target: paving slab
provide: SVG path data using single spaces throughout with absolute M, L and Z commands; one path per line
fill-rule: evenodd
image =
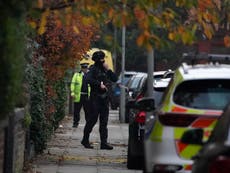
M 45 150 L 43 154 L 36 156 L 33 163 L 33 167 L 37 172 L 42 173 L 142 173 L 142 170 L 128 170 L 126 166 L 127 162 L 127 155 L 128 133 L 128 124 L 123 123 L 123 124 L 119 122 L 119 118 L 118 111 L 110 110 L 110 113 L 108 125 L 108 141 L 115 148 L 112 150 L 101 150 L 100 145 L 99 124 L 97 123 L 94 128 L 90 136 L 90 141 L 94 147 L 94 149 L 87 149 L 83 147 L 80 143 L 83 135 L 83 131 L 85 123 L 84 117 L 84 113 L 81 111 L 81 119 L 78 128 L 72 128 L 72 124 L 73 118 L 70 116 L 66 116 L 60 124 L 59 128 L 55 132 L 50 140 L 47 145 L 47 149 Z

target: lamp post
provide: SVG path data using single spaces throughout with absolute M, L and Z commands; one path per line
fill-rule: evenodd
M 114 70 L 116 73 L 117 67 L 116 68 L 117 59 L 117 49 L 116 51 L 117 43 L 117 28 L 118 27 L 114 26 L 114 41 L 113 54 L 113 58 Z
M 153 80 L 154 66 L 154 52 L 153 48 L 152 48 L 148 50 L 147 65 L 147 71 L 148 75 L 147 84 L 147 96 L 150 97 L 152 96 L 153 90 L 153 82 L 154 78 Z
M 121 70 L 121 84 L 125 83 L 124 82 L 124 78 L 125 66 L 125 40 L 126 28 L 124 24 L 123 23 L 122 32 L 122 53 Z M 120 122 L 123 123 L 125 122 L 125 88 L 123 87 L 121 87 L 120 102 L 120 107 L 119 114 Z M 126 7 L 126 4 L 123 4 L 123 9 L 127 8 Z

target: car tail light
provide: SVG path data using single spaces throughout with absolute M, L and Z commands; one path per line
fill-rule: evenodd
M 135 117 L 135 122 L 140 123 L 145 123 L 146 116 L 146 112 L 142 111 L 141 111 L 137 113 Z
M 212 162 L 211 163 L 209 167 L 209 172 L 212 173 L 229 173 L 230 167 L 230 157 L 224 156 L 220 156 Z
M 173 173 L 182 169 L 182 166 L 180 165 L 168 165 L 164 164 L 166 165 L 162 164 L 157 164 L 159 165 L 155 165 L 154 168 L 154 172 L 161 173 Z
M 159 116 L 159 119 L 161 123 L 167 126 L 173 126 L 186 127 L 193 123 L 196 119 L 197 119 L 198 115 L 180 114 L 172 113 L 168 113 L 164 114 L 160 114 Z

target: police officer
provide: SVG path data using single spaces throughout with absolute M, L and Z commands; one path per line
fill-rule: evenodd
M 100 148 L 103 149 L 111 150 L 114 148 L 109 144 L 107 143 L 108 133 L 107 125 L 108 121 L 109 111 L 109 106 L 108 89 L 109 89 L 108 85 L 112 82 L 116 82 L 117 81 L 117 77 L 109 68 L 108 70 L 108 65 L 106 64 L 104 59 L 106 54 L 102 51 L 95 51 L 97 52 L 93 53 L 92 60 L 94 61 L 94 65 L 90 68 L 88 73 L 87 74 L 87 80 L 90 85 L 91 89 L 90 98 L 90 117 L 89 121 L 86 122 L 84 129 L 84 134 L 81 143 L 85 148 L 93 148 L 93 147 L 89 142 L 89 137 L 91 132 L 99 117 L 99 122 L 100 120 L 99 127 L 100 137 L 101 143 Z
M 73 123 L 73 127 L 77 128 L 80 120 L 80 112 L 82 107 L 83 107 L 85 114 L 85 120 L 87 121 L 89 117 L 89 101 L 90 87 L 87 83 L 86 81 L 86 77 L 85 77 L 88 70 L 88 64 L 86 63 L 80 64 L 81 65 L 81 69 L 80 72 L 77 72 L 73 75 L 71 85 L 71 95 L 74 100 L 74 114 Z

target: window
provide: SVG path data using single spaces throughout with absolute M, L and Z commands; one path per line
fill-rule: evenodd
M 153 95 L 153 97 L 155 101 L 155 105 L 158 106 L 160 105 L 160 102 L 162 98 L 162 96 L 165 90 L 165 88 L 161 87 L 159 88 L 154 88 Z
M 134 89 L 138 88 L 141 78 L 142 77 L 135 77 L 132 82 L 130 86 L 130 89 Z
M 198 80 L 186 81 L 179 85 L 176 89 L 173 96 L 173 99 L 175 103 L 183 106 L 200 109 L 209 109 L 220 110 L 224 109 L 224 108 L 230 100 L 230 80 L 223 80 L 213 79 L 211 80 Z

